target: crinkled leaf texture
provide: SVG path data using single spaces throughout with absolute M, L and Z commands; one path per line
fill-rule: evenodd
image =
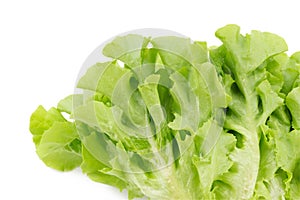
M 103 55 L 110 57 L 111 61 L 93 64 L 79 80 L 77 86 L 83 93 L 69 96 L 59 102 L 56 108 L 47 111 L 41 106 L 31 115 L 30 128 L 38 155 L 45 164 L 57 170 L 65 171 L 80 167 L 92 180 L 127 190 L 129 199 L 145 197 L 151 199 L 205 199 L 300 199 L 300 77 L 300 53 L 296 53 L 289 57 L 285 52 L 287 48 L 285 41 L 277 35 L 266 32 L 254 31 L 244 36 L 237 25 L 228 25 L 216 31 L 216 35 L 221 41 L 223 45 L 208 49 L 205 42 L 194 42 L 187 38 L 168 36 L 151 38 L 133 34 L 117 37 L 103 48 Z M 70 119 L 65 119 L 61 113 L 69 114 Z
M 73 169 L 77 167 L 81 164 L 82 160 L 81 149 L 81 142 L 77 133 L 76 128 L 74 124 L 65 120 L 61 114 L 56 108 L 51 108 L 48 112 L 41 106 L 39 106 L 36 111 L 32 114 L 31 118 L 30 129 L 33 135 L 33 139 L 35 143 L 36 147 L 36 151 L 41 160 L 48 166 L 58 170 L 64 171 L 68 171 Z

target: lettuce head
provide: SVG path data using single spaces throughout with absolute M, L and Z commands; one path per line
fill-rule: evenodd
M 223 43 L 219 46 L 208 48 L 205 42 L 193 41 L 189 38 L 174 36 L 146 37 L 135 33 L 116 37 L 102 48 L 102 54 L 109 59 L 105 62 L 98 62 L 87 69 L 77 82 L 76 92 L 59 101 L 58 105 L 47 110 L 40 105 L 32 114 L 30 120 L 30 129 L 38 156 L 49 167 L 62 171 L 68 171 L 78 167 L 92 180 L 128 191 L 128 199 L 141 198 L 168 200 L 231 199 L 300 199 L 300 53 L 296 53 L 291 56 L 286 55 L 287 46 L 283 38 L 268 32 L 253 31 L 249 34 L 241 35 L 238 25 L 228 25 L 216 31 L 216 36 Z

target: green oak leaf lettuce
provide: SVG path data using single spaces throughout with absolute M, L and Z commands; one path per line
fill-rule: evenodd
M 222 42 L 221 46 L 208 48 L 206 42 L 193 41 L 188 38 L 171 36 L 145 37 L 141 35 L 131 34 L 116 37 L 103 48 L 102 53 L 109 61 L 94 64 L 79 79 L 76 86 L 76 94 L 69 95 L 58 103 L 57 107 L 46 110 L 40 105 L 30 118 L 30 127 L 37 154 L 47 166 L 64 172 L 80 166 L 83 173 L 94 181 L 128 191 L 128 199 L 140 198 L 157 199 L 210 200 L 217 199 L 300 199 L 300 78 L 300 57 L 298 52 L 288 57 L 286 43 L 282 38 L 272 33 L 255 31 L 245 35 L 240 34 L 240 28 L 236 25 L 228 25 L 217 30 L 216 35 Z

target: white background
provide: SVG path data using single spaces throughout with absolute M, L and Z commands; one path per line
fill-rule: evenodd
M 35 151 L 28 128 L 30 115 L 40 103 L 47 108 L 54 106 L 63 97 L 73 92 L 74 84 L 82 64 L 91 52 L 104 41 L 120 33 L 134 29 L 143 28 L 161 28 L 173 30 L 196 40 L 207 40 L 210 46 L 219 44 L 218 40 L 213 37 L 216 29 L 230 23 L 240 24 L 243 33 L 255 29 L 277 33 L 285 38 L 290 48 L 289 54 L 300 48 L 300 23 L 299 6 L 296 1 L 275 1 L 252 0 L 247 1 L 217 0 L 194 1 L 184 0 L 180 1 L 156 0 L 146 1 L 140 0 L 80 1 L 27 1 L 6 1 L 0 0 L 0 88 L 1 93 L 0 104 L 0 185 L 0 199 L 21 199 L 42 200 L 65 199 L 106 200 L 127 199 L 127 192 L 119 193 L 117 189 L 91 181 L 78 170 L 67 173 L 61 173 L 46 167 L 36 156 Z

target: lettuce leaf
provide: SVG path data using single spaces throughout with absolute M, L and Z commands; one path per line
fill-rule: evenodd
M 36 151 L 41 160 L 48 166 L 61 171 L 68 171 L 72 170 L 80 165 L 82 161 L 81 148 L 81 141 L 78 134 L 74 123 L 68 122 L 61 114 L 57 109 L 53 108 L 47 111 L 40 105 L 36 110 L 31 117 L 30 129 L 33 135 L 33 140 L 36 145 Z

